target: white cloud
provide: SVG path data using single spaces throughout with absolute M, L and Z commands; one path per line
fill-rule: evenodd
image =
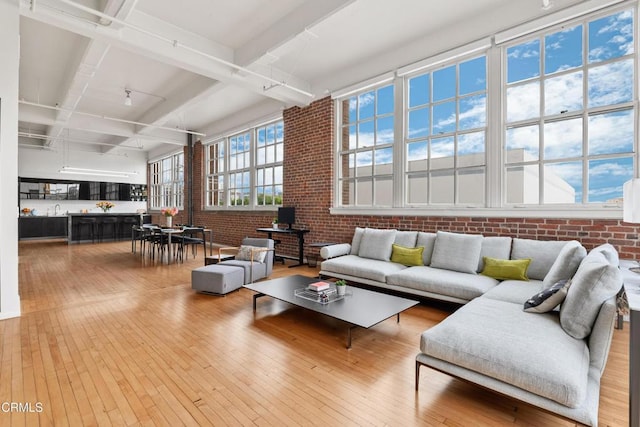
M 582 109 L 583 103 L 583 72 L 577 72 L 548 79 L 545 83 L 545 114 L 558 114 L 565 110 L 574 111 Z
M 475 132 L 468 134 L 463 134 L 458 136 L 458 154 L 461 155 L 475 153 L 485 153 L 485 136 L 484 132 Z
M 511 87 L 507 89 L 507 121 L 511 122 L 538 117 L 539 115 L 539 105 L 540 99 L 539 82 L 535 82 Z
M 486 97 L 483 95 L 463 99 L 460 101 L 459 128 L 463 130 L 484 127 L 486 124 Z
M 589 72 L 588 86 L 589 88 L 589 107 L 609 105 L 632 100 L 633 78 L 633 61 L 629 59 L 591 68 Z
M 619 163 L 620 162 L 610 161 L 612 162 L 600 163 L 595 166 L 589 168 L 589 175 L 591 178 L 602 177 L 628 177 L 632 175 L 632 171 L 628 167 L 628 165 Z
M 590 154 L 600 154 L 630 152 L 633 150 L 634 135 L 634 130 L 632 110 L 628 111 L 596 115 L 589 118 L 589 150 Z

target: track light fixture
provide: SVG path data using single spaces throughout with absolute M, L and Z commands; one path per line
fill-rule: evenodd
M 127 106 L 131 106 L 132 104 L 132 100 L 130 96 L 131 92 L 131 90 L 127 89 L 125 89 L 126 96 L 124 101 L 124 105 Z

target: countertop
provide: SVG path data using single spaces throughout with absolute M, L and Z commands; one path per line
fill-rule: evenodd
M 81 213 L 73 213 L 53 215 L 44 215 L 40 214 L 36 215 L 20 215 L 19 218 L 66 218 L 70 216 L 103 216 L 101 215 L 110 216 L 132 216 L 149 215 L 145 214 L 121 212 L 95 212 Z
M 138 216 L 147 215 L 147 214 L 132 213 L 122 212 L 90 212 L 86 213 L 68 213 L 68 216 L 72 217 L 77 216 Z

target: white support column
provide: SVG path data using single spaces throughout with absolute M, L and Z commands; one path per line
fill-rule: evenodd
M 0 224 L 2 224 L 2 239 L 0 239 L 0 319 L 20 316 L 20 300 L 18 290 L 18 197 L 17 191 L 18 163 L 18 102 L 19 72 L 19 0 L 0 0 L 0 69 Z

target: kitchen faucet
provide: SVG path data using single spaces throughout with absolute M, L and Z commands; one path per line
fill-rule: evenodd
M 61 207 L 60 204 L 56 204 L 54 207 L 54 216 L 57 216 L 58 215 L 58 211 Z

